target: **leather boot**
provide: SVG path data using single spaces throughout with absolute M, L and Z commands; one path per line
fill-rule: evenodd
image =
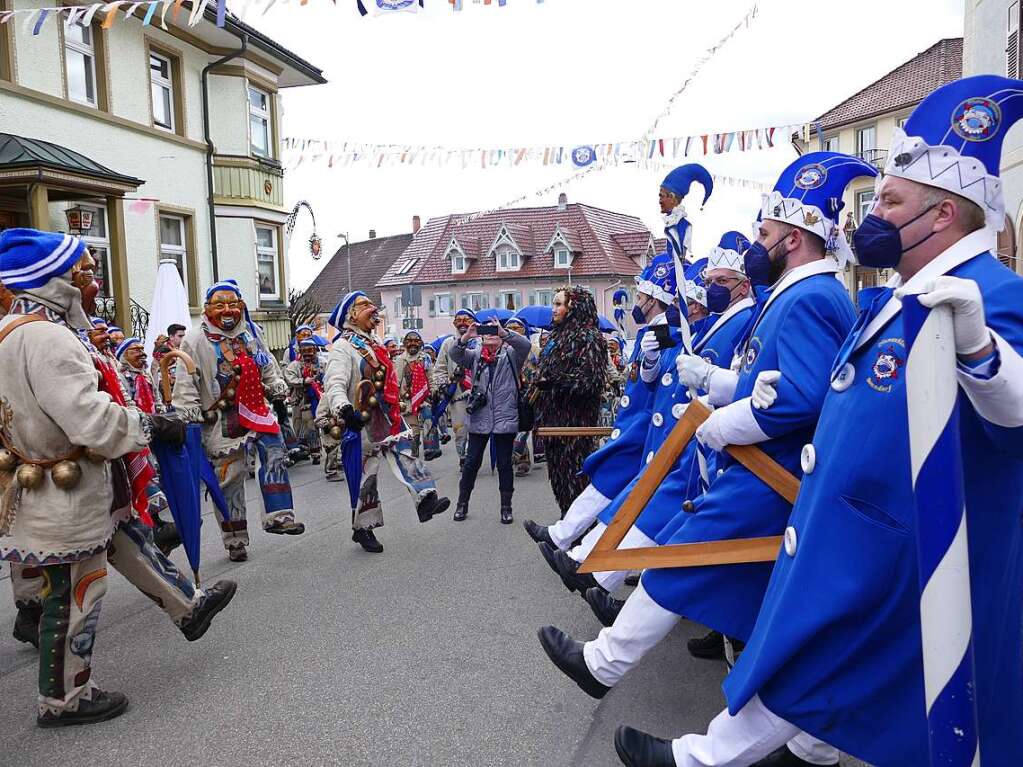
M 511 501 L 512 495 L 512 491 L 501 491 L 500 494 L 501 501 L 500 512 L 500 522 L 503 524 L 511 524 L 513 521 L 512 506 Z
M 109 720 L 121 715 L 128 706 L 128 699 L 123 693 L 115 692 L 106 692 L 98 689 L 93 691 L 90 700 L 81 700 L 76 711 L 65 711 L 60 714 L 45 712 L 37 716 L 37 726 L 41 728 L 50 728 L 66 726 L 89 724 Z
M 468 509 L 467 502 L 459 501 L 456 505 L 456 509 L 453 515 L 453 521 L 463 521 L 467 518 Z
M 353 532 L 352 540 L 361 545 L 364 550 L 370 553 L 382 553 L 383 547 L 381 543 L 376 539 L 372 529 L 358 529 Z
M 37 649 L 39 645 L 39 627 L 42 611 L 42 605 L 33 603 L 19 604 L 13 631 L 14 638 L 22 642 L 28 643 Z

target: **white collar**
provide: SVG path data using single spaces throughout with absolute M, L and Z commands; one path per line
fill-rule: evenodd
M 702 349 L 713 335 L 730 319 L 738 313 L 754 305 L 753 298 L 747 296 L 734 303 L 718 316 L 714 323 L 695 346 L 694 351 Z
M 683 203 L 680 202 L 678 205 L 673 208 L 671 212 L 663 215 L 664 221 L 666 226 L 673 226 L 686 218 L 686 211 Z
M 935 278 L 949 272 L 980 254 L 991 250 L 995 244 L 994 233 L 988 227 L 967 235 L 956 242 L 925 265 L 903 285 L 901 275 L 895 273 L 885 287 L 904 289 L 907 293 L 918 293 L 924 291 Z M 901 300 L 892 295 L 884 306 L 865 328 L 856 345 L 857 349 L 863 346 L 893 318 L 901 311 Z

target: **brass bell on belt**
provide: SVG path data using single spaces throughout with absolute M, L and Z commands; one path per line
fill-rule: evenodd
M 236 395 L 236 390 L 233 388 L 227 388 L 225 392 L 225 398 L 228 400 L 233 400 Z
M 374 373 L 374 378 L 378 381 L 383 381 L 386 375 L 386 371 L 382 368 L 378 368 Z
M 54 465 L 50 471 L 52 480 L 57 487 L 64 490 L 69 490 L 78 485 L 82 477 L 82 471 L 77 462 L 69 460 L 63 460 Z
M 91 462 L 96 463 L 104 463 L 107 459 L 102 454 L 91 448 L 86 448 L 84 451 L 85 458 Z
M 381 390 L 384 386 L 384 382 L 379 380 L 377 380 L 374 384 L 374 385 L 377 390 Z
M 18 463 L 17 457 L 10 451 L 0 447 L 0 471 L 5 472 L 10 472 L 14 470 Z
M 367 401 L 369 405 L 374 407 L 378 405 L 378 400 L 376 396 L 370 396 Z
M 216 405 L 216 407 L 220 409 L 222 411 L 226 410 L 228 407 L 228 403 L 224 400 L 220 400 Z
M 17 470 L 16 477 L 18 484 L 24 489 L 29 490 L 37 488 L 41 485 L 45 477 L 45 472 L 40 466 L 33 464 L 23 464 Z
M 364 421 L 368 421 L 370 419 L 370 415 L 369 411 L 363 410 L 361 411 L 360 412 L 360 416 Z
M 331 438 L 335 440 L 339 440 L 342 436 L 342 430 L 339 426 L 335 425 L 329 428 L 329 434 Z

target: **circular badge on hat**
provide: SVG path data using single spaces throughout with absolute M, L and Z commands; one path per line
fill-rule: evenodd
M 668 269 L 667 265 L 662 263 L 657 266 L 654 270 L 653 275 L 656 279 L 662 279 L 668 275 Z
M 962 138 L 970 141 L 979 142 L 987 141 L 996 135 L 1001 121 L 1001 110 L 998 104 L 991 99 L 984 97 L 974 97 L 959 103 L 952 116 L 952 129 Z
M 823 185 L 827 177 L 827 171 L 825 167 L 818 163 L 813 163 L 802 167 L 796 174 L 794 182 L 798 188 L 806 190 L 816 189 Z

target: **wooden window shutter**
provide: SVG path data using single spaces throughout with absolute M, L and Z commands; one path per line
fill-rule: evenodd
M 1020 42 L 1019 38 L 1021 13 L 1020 2 L 1016 1 L 1009 3 L 1007 22 L 1006 69 L 1006 76 L 1012 78 L 1018 78 L 1020 73 Z

